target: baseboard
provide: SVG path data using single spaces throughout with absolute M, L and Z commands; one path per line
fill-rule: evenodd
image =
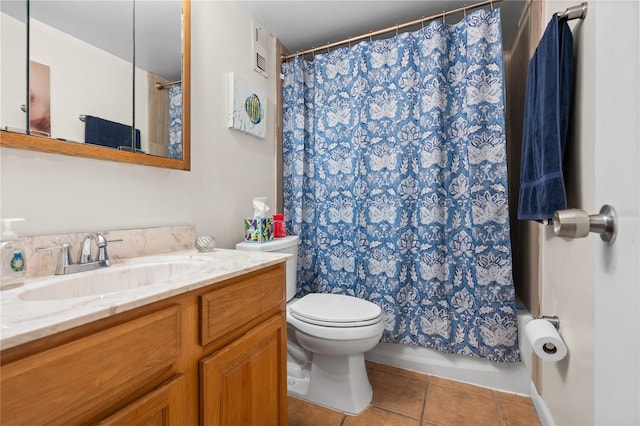
M 535 386 L 532 381 L 530 388 L 530 397 L 538 416 L 541 426 L 556 426 L 555 422 L 547 405 L 543 398 L 539 395 Z

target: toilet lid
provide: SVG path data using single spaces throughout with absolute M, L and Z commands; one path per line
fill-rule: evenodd
M 379 306 L 371 302 L 354 297 L 336 294 L 313 293 L 305 296 L 292 305 L 290 309 L 291 315 L 300 320 L 310 323 L 320 325 L 342 327 L 348 327 L 369 325 L 378 322 L 381 316 L 381 310 Z

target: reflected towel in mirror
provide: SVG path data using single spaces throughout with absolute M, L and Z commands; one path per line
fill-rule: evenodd
M 130 149 L 132 140 L 132 127 L 124 124 L 89 115 L 86 115 L 85 122 L 85 143 L 87 143 L 114 148 L 126 147 Z M 135 129 L 136 149 L 140 150 L 140 129 Z

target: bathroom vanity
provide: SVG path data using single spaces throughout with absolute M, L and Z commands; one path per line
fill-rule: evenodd
M 27 282 L 23 288 L 5 291 L 2 295 L 1 410 L 0 423 L 4 425 L 22 424 L 181 425 L 285 425 L 287 416 L 285 285 L 285 255 L 246 253 L 218 249 L 211 255 L 211 265 L 194 274 L 165 283 L 110 293 L 72 297 L 56 300 L 23 300 L 29 287 L 39 285 Z

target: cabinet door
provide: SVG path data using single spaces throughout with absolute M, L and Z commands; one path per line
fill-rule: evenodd
M 177 426 L 182 424 L 184 404 L 180 395 L 184 393 L 183 384 L 183 376 L 179 375 L 171 379 L 141 398 L 96 424 L 102 426 L 114 426 L 118 425 L 137 426 L 168 426 L 173 425 Z
M 273 317 L 225 347 L 200 361 L 200 378 L 201 420 L 203 425 L 286 425 L 286 326 L 284 314 Z

